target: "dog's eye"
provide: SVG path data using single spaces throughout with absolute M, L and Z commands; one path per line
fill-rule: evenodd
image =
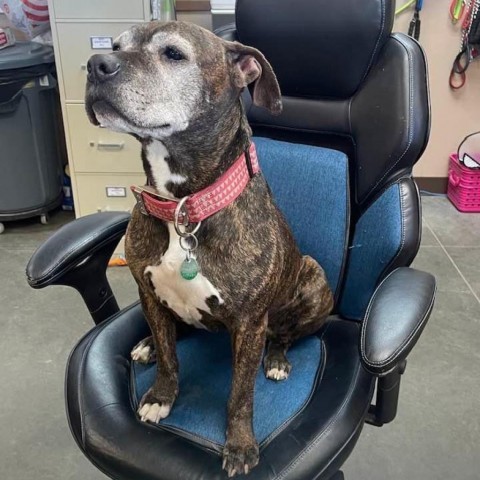
M 167 47 L 164 52 L 167 58 L 171 60 L 178 61 L 182 60 L 185 58 L 182 53 L 173 47 Z
M 119 44 L 114 44 L 112 48 L 113 51 L 119 51 L 120 49 L 120 48 Z

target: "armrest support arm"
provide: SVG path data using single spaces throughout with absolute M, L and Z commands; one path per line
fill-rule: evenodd
M 106 278 L 106 269 L 110 258 L 116 246 L 126 230 L 131 215 L 125 212 L 104 212 L 83 217 L 63 226 L 57 231 L 35 251 L 28 264 L 26 270 L 27 279 L 30 286 L 37 289 L 52 285 L 66 285 L 77 289 L 82 296 L 96 324 L 117 311 L 118 306 Z
M 366 369 L 376 375 L 384 375 L 393 369 L 405 359 L 418 340 L 429 317 L 434 303 L 436 284 L 435 279 L 431 274 L 410 268 L 402 267 L 395 270 L 386 277 L 377 288 L 371 299 L 363 322 L 360 343 L 361 358 Z

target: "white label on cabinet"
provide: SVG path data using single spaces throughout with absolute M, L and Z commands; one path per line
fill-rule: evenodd
M 91 44 L 91 48 L 94 49 L 112 49 L 112 37 L 104 36 L 94 36 L 90 37 Z
M 120 187 L 114 186 L 108 187 L 107 185 L 106 190 L 107 197 L 126 197 L 127 195 L 126 191 L 126 187 Z

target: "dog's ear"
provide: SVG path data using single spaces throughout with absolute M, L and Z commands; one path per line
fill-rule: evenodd
M 227 47 L 227 54 L 230 55 L 233 66 L 233 80 L 235 85 L 239 88 L 249 87 L 252 98 L 254 104 L 268 109 L 272 114 L 277 115 L 281 113 L 282 109 L 281 95 L 279 86 L 276 77 L 270 64 L 259 50 L 252 47 L 246 46 L 238 42 L 230 42 L 226 41 Z

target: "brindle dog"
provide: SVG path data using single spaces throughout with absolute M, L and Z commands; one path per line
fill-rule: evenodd
M 299 338 L 312 334 L 322 326 L 333 305 L 333 297 L 322 269 L 311 257 L 301 255 L 283 216 L 275 205 L 264 177 L 257 173 L 234 202 L 203 222 L 198 233 L 197 258 L 201 271 L 193 280 L 182 279 L 179 268 L 185 257 L 173 225 L 142 214 L 138 206 L 134 208 L 126 237 L 126 253 L 129 266 L 136 281 L 145 315 L 151 329 L 157 360 L 157 376 L 153 385 L 141 400 L 138 411 L 142 421 L 158 422 L 167 416 L 178 394 L 178 367 L 176 353 L 176 323 L 183 322 L 211 330 L 225 328 L 230 332 L 233 355 L 233 379 L 228 408 L 227 438 L 223 453 L 223 467 L 230 476 L 247 472 L 259 462 L 259 448 L 252 431 L 253 397 L 255 379 L 267 341 L 264 369 L 267 377 L 279 381 L 288 378 L 291 367 L 285 355 L 290 345 Z M 113 53 L 92 56 L 88 64 L 86 107 L 91 123 L 134 135 L 141 142 L 143 166 L 149 182 L 159 193 L 180 199 L 213 184 L 249 146 L 251 133 L 239 99 L 242 90 L 249 85 L 254 103 L 276 114 L 281 113 L 281 97 L 278 83 L 270 65 L 259 51 L 236 42 L 228 42 L 197 26 L 182 22 L 151 23 L 133 27 L 115 39 Z M 132 359 L 145 362 L 154 359 L 152 340 L 147 339 L 132 350 Z

